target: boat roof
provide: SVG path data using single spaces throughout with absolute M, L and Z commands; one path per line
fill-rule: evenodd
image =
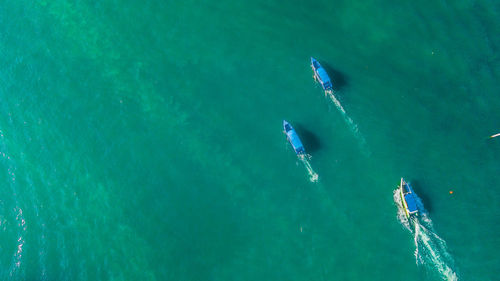
M 321 67 L 317 69 L 317 71 L 318 75 L 323 83 L 330 82 L 330 79 L 328 75 L 324 69 L 324 68 Z
M 402 192 L 404 196 L 404 199 L 408 208 L 408 211 L 410 214 L 419 212 L 418 211 L 416 195 L 414 194 L 412 189 L 409 183 L 407 182 L 402 178 L 401 179 L 401 186 Z
M 409 213 L 413 213 L 418 212 L 417 203 L 413 193 L 408 193 L 404 195 L 404 198 L 406 202 L 408 209 Z
M 304 150 L 303 146 L 300 139 L 295 131 L 296 130 L 292 130 L 287 133 L 289 137 L 290 141 L 292 145 L 296 151 L 297 152 Z
M 294 149 L 297 154 L 306 152 L 299 137 L 292 125 L 285 120 L 283 120 L 283 124 L 285 132 L 286 133 L 288 138 Z

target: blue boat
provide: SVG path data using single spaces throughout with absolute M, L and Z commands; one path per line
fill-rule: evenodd
M 312 57 L 311 58 L 311 66 L 314 72 L 314 76 L 315 80 L 319 81 L 319 82 L 325 91 L 332 90 L 332 84 L 331 80 L 326 71 L 317 60 Z
M 283 124 L 284 132 L 286 133 L 288 141 L 290 142 L 295 151 L 297 155 L 305 154 L 305 150 L 299 137 L 293 127 L 285 120 L 283 120 Z
M 402 203 L 406 216 L 408 217 L 419 214 L 418 213 L 418 211 L 416 195 L 413 191 L 409 183 L 405 182 L 405 181 L 402 177 L 399 188 L 399 189 L 401 197 Z

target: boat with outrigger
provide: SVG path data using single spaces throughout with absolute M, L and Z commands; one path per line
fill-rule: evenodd
M 305 150 L 303 145 L 300 139 L 292 125 L 285 120 L 283 120 L 283 125 L 284 131 L 287 136 L 288 141 L 289 141 L 293 148 L 296 154 L 300 156 L 301 155 L 305 155 Z
M 399 187 L 399 192 L 401 197 L 401 201 L 403 206 L 403 208 L 408 219 L 411 216 L 417 216 L 419 211 L 418 208 L 416 195 L 408 182 L 406 182 L 402 177 L 400 183 Z
M 330 78 L 326 71 L 317 60 L 312 57 L 311 58 L 311 66 L 314 72 L 314 79 L 319 82 L 325 91 L 331 91 L 333 90 L 333 86 Z

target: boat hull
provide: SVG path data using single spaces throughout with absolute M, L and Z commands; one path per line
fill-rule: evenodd
M 410 216 L 410 214 L 408 210 L 407 203 L 406 203 L 402 189 L 401 185 L 399 188 L 399 192 L 401 200 L 401 203 L 406 216 L 408 219 Z
M 303 145 L 298 135 L 293 127 L 285 120 L 283 120 L 283 128 L 288 140 L 292 146 L 294 150 L 297 155 L 305 154 L 305 150 Z
M 314 77 L 321 85 L 325 91 L 332 90 L 332 84 L 331 80 L 326 71 L 317 60 L 311 57 L 311 66 L 314 72 Z
M 415 195 L 410 185 L 401 178 L 401 181 L 399 187 L 399 191 L 401 199 L 401 201 L 405 214 L 408 219 L 410 216 L 414 216 L 418 215 L 417 201 L 416 200 Z

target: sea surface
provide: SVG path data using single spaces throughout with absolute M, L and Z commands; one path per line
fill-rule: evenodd
M 488 138 L 500 130 L 500 2 L 495 0 L 424 1 L 350 0 L 277 1 L 273 0 L 234 1 L 108 0 L 5 0 L 0 3 L 0 280 L 463 280 L 500 280 L 500 138 Z M 424 207 L 420 217 L 407 220 L 402 213 L 395 190 L 402 176 L 412 184 Z M 334 80 L 334 91 L 326 95 L 313 79 L 309 57 L 317 57 Z M 298 159 L 282 131 L 282 119 L 288 120 L 297 130 L 309 155 Z

